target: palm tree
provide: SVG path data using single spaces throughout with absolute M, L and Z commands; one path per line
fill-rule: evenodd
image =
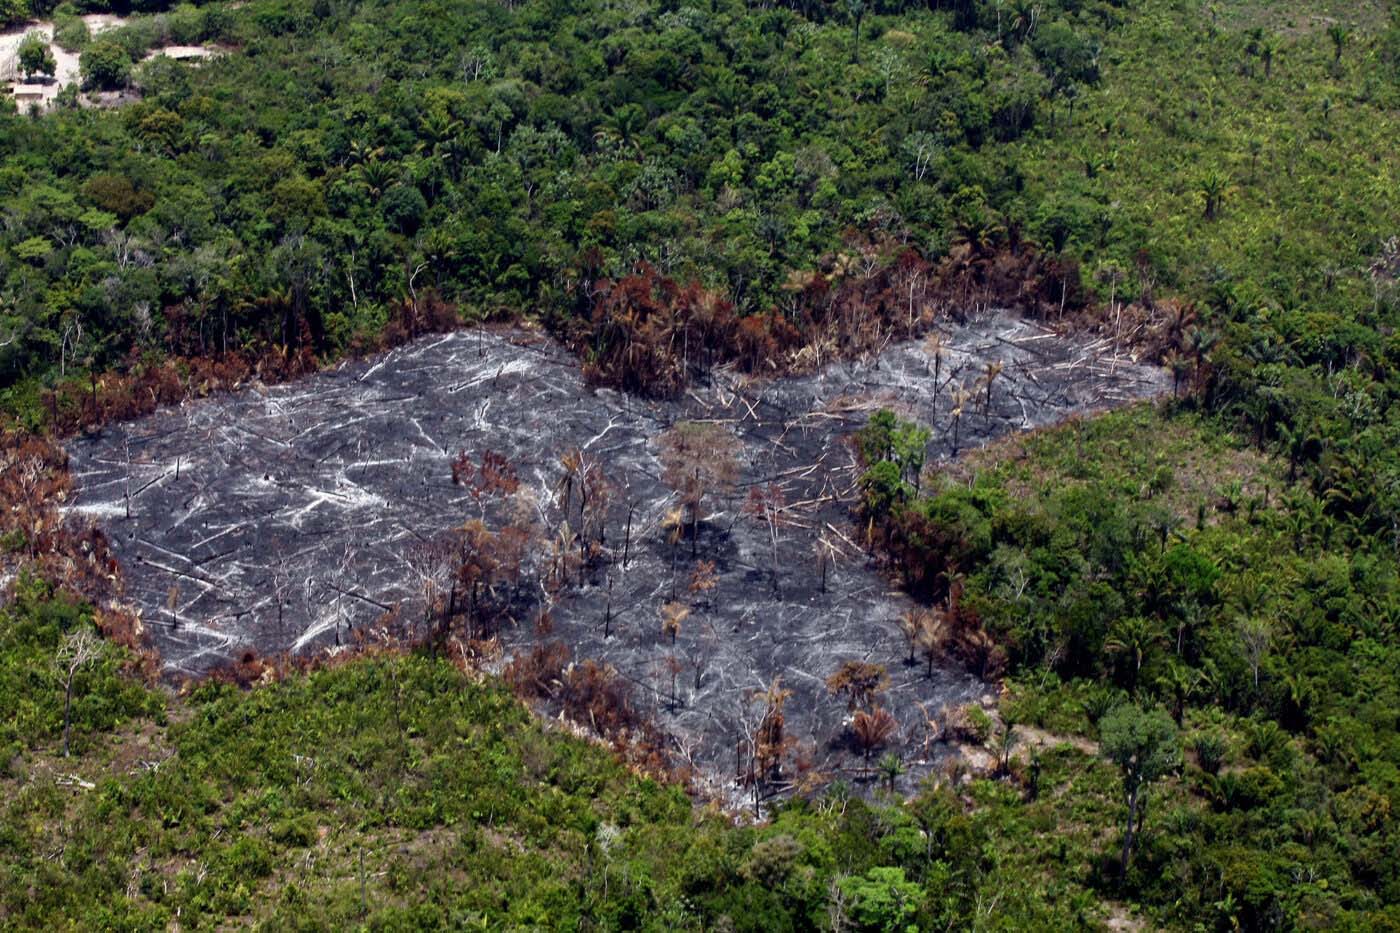
M 1272 38 L 1264 38 L 1259 44 L 1259 55 L 1264 67 L 1266 79 L 1271 78 L 1271 71 L 1273 62 L 1279 47 L 1276 41 Z
M 859 64 L 860 60 L 860 31 L 861 23 L 866 11 L 866 5 L 865 0 L 847 0 L 846 7 L 848 14 L 852 19 L 854 31 L 853 56 L 854 63 Z
M 1166 544 L 1172 533 L 1178 530 L 1183 523 L 1181 517 L 1167 508 L 1162 508 L 1154 513 L 1151 518 L 1152 529 L 1159 535 L 1160 553 L 1165 553 Z
M 1200 674 L 1187 665 L 1174 659 L 1168 665 L 1164 673 L 1157 678 L 1157 686 L 1171 700 L 1170 709 L 1173 719 L 1179 727 L 1182 723 L 1186 701 L 1195 694 L 1200 682 Z
M 931 679 L 933 675 L 933 667 L 936 661 L 944 655 L 948 639 L 948 616 L 943 610 L 925 610 L 919 618 L 919 627 L 915 637 L 915 646 L 927 665 L 926 675 Z
M 924 343 L 924 349 L 927 355 L 933 360 L 933 396 L 932 411 L 936 413 L 936 405 L 939 388 L 939 380 L 944 349 L 943 338 L 941 334 L 935 331 L 927 337 Z
M 373 147 L 358 141 L 351 141 L 348 148 L 347 159 L 353 164 L 360 164 L 366 162 L 379 160 L 383 156 L 385 151 L 383 147 Z
M 1034 29 L 1040 14 L 1040 7 L 1031 0 L 1015 0 L 1013 7 L 1013 15 L 1010 27 L 1011 32 L 1021 41 L 1025 41 Z
M 984 417 L 989 419 L 993 383 L 1003 369 L 1003 363 L 996 361 L 990 361 L 986 363 L 984 375 L 985 388 Z
M 1340 23 L 1333 23 L 1327 30 L 1327 34 L 1334 44 L 1334 63 L 1339 64 L 1343 52 L 1343 48 L 1349 37 L 1349 32 Z
M 888 752 L 879 760 L 878 767 L 887 783 L 887 787 L 890 793 L 894 792 L 896 779 L 906 772 L 899 756 L 893 752 Z
M 1288 470 L 1287 479 L 1290 484 L 1297 481 L 1298 468 L 1307 455 L 1310 448 L 1319 438 L 1306 426 L 1281 423 L 1278 427 L 1278 432 L 1288 460 Z
M 960 423 L 965 403 L 971 398 L 971 393 L 961 386 L 953 391 L 953 407 L 950 413 L 953 421 L 953 452 L 955 456 L 959 448 L 959 439 Z
M 1198 389 L 1200 387 L 1204 372 L 1205 364 L 1211 351 L 1217 343 L 1218 337 L 1215 333 L 1200 327 L 1193 327 L 1187 334 L 1187 347 L 1190 351 L 1194 359 L 1194 376 Z
M 922 614 L 925 610 L 918 608 L 912 608 L 902 613 L 898 621 L 898 626 L 907 643 L 908 655 L 905 664 L 912 667 L 916 662 L 915 654 L 918 646 L 918 638 L 921 628 Z
M 440 160 L 449 165 L 451 174 L 454 180 L 459 180 L 461 160 L 466 156 L 466 147 L 462 144 L 461 137 L 463 122 L 435 110 L 423 118 L 420 128 L 423 138 L 416 146 L 416 151 L 427 154 Z
M 870 711 L 861 710 L 856 712 L 851 723 L 852 734 L 868 767 L 870 758 L 873 752 L 885 746 L 897 732 L 897 722 L 891 713 L 883 707 L 876 707 Z
M 1014 732 L 1016 725 L 1012 719 L 1008 718 L 1005 723 L 997 741 L 997 765 L 996 772 L 998 776 L 1007 776 L 1010 772 L 1011 755 L 1015 745 L 1015 736 Z
M 1164 362 L 1171 371 L 1173 380 L 1173 398 L 1179 397 L 1181 383 L 1190 370 L 1190 361 L 1184 356 L 1173 349 L 1164 355 Z
M 625 149 L 641 150 L 640 136 L 648 121 L 646 112 L 639 104 L 627 103 L 622 105 L 605 119 L 603 125 L 594 138 L 600 140 L 613 140 Z
M 661 620 L 662 634 L 669 636 L 672 648 L 674 649 L 677 637 L 682 625 L 690 613 L 690 609 L 682 603 L 676 602 L 667 602 L 661 606 L 659 613 Z
M 1176 653 L 1179 658 L 1183 655 L 1186 637 L 1188 633 L 1193 632 L 1205 619 L 1205 610 L 1195 598 L 1189 598 L 1181 601 L 1177 607 Z
M 1228 187 L 1228 179 L 1217 170 L 1211 169 L 1198 181 L 1198 192 L 1202 195 L 1204 202 L 1204 216 L 1206 220 L 1211 221 L 1215 220 L 1218 214 Z
M 1130 691 L 1135 693 L 1138 685 L 1138 678 L 1147 657 L 1155 645 L 1161 641 L 1162 635 L 1155 621 L 1145 617 L 1135 616 L 1120 620 L 1113 628 L 1104 645 L 1105 651 L 1116 656 L 1126 658 L 1130 666 L 1131 676 Z
M 390 163 L 382 161 L 375 157 L 371 157 L 356 168 L 360 180 L 366 187 L 372 199 L 377 200 L 390 185 L 395 181 L 396 170 Z

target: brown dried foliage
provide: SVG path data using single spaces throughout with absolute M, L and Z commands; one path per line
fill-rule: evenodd
M 941 315 L 988 307 L 1012 307 L 1045 319 L 1058 319 L 1088 306 L 1076 263 L 1046 255 L 1027 242 L 1014 241 L 995 247 L 961 243 L 935 264 L 901 241 L 878 233 L 852 236 L 842 251 L 826 257 L 817 269 L 791 274 L 778 307 L 741 315 L 728 300 L 693 283 L 682 285 L 645 263 L 617 281 L 582 275 L 575 295 L 580 312 L 564 327 L 564 338 L 583 358 L 589 380 L 642 394 L 665 397 L 677 394 L 693 379 L 705 377 L 716 364 L 731 364 L 749 374 L 799 371 L 878 350 L 891 341 L 913 338 Z
M 133 348 L 121 370 L 64 380 L 44 395 L 49 431 L 62 436 L 145 415 L 158 408 L 241 388 L 250 383 L 273 384 L 292 380 L 316 371 L 323 365 L 314 348 L 318 343 L 316 328 L 303 319 L 290 326 L 295 339 L 283 339 L 277 334 L 259 333 L 242 346 L 230 349 L 185 304 L 165 308 L 168 331 L 165 358 L 158 359 Z M 428 333 L 448 332 L 462 326 L 456 306 L 445 302 L 434 293 L 424 293 L 416 303 L 406 299 L 392 305 L 388 324 L 377 340 L 358 340 L 348 350 L 351 357 L 385 351 Z M 280 321 L 284 314 L 277 295 L 250 305 L 263 311 L 267 320 Z
M 607 742 L 624 761 L 645 773 L 664 777 L 679 778 L 669 754 L 667 740 L 652 720 L 636 706 L 630 684 L 612 667 L 588 660 L 573 664 L 571 649 L 557 640 L 535 646 L 531 652 L 517 656 L 505 668 L 504 677 L 520 697 L 528 701 L 545 702 L 557 708 L 568 718 Z
M 869 711 L 862 710 L 855 713 L 850 727 L 853 740 L 867 761 L 875 751 L 889 743 L 898 731 L 898 725 L 893 715 L 884 707 L 876 707 Z
M 888 688 L 889 680 L 885 666 L 869 662 L 848 660 L 827 678 L 826 684 L 830 693 L 837 696 L 845 696 L 850 710 L 870 707 L 877 696 Z

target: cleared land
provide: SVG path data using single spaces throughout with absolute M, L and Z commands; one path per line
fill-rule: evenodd
M 582 658 L 607 660 L 649 697 L 683 753 L 713 775 L 732 767 L 734 743 L 755 712 L 747 697 L 779 678 L 793 694 L 787 705 L 788 728 L 821 767 L 835 769 L 855 763 L 841 738 L 846 706 L 825 696 L 825 678 L 845 659 L 865 659 L 888 665 L 893 679 L 886 701 L 900 721 L 902 743 L 917 760 L 927 731 L 925 713 L 985 695 L 985 685 L 961 672 L 904 666 L 905 646 L 896 624 L 909 602 L 868 565 L 848 518 L 858 472 L 846 437 L 876 409 L 890 406 L 933 427 L 932 465 L 954 454 L 953 400 L 964 398 L 956 434 L 962 447 L 1163 391 L 1163 373 L 1106 356 L 1104 343 L 1058 336 L 1008 314 L 945 324 L 937 387 L 927 344 L 901 344 L 866 362 L 833 365 L 813 375 L 757 383 L 718 371 L 710 384 L 675 402 L 645 401 L 584 385 L 575 359 L 550 341 L 525 331 L 465 332 L 434 338 L 294 384 L 194 403 L 72 442 L 70 466 L 80 490 L 70 514 L 99 521 L 125 565 L 127 597 L 139 608 L 172 676 L 197 675 L 251 647 L 264 654 L 329 650 L 380 624 L 392 608 L 401 626 L 424 618 L 423 546 L 480 514 L 531 529 L 524 585 L 510 602 L 519 624 L 501 632 L 507 649 L 520 650 L 539 638 L 531 619 L 548 607 L 556 637 Z M 663 479 L 657 440 L 673 422 L 712 421 L 733 437 L 741 472 L 733 486 L 707 495 L 696 539 L 667 531 L 680 503 Z M 609 483 L 600 557 L 567 574 L 568 585 L 545 587 L 551 548 L 566 522 L 562 456 L 575 448 Z M 482 506 L 452 480 L 452 461 L 463 451 L 475 458 L 488 449 L 508 457 L 522 484 L 509 501 Z M 752 488 L 782 488 L 775 580 L 772 529 L 743 508 Z M 673 645 L 660 626 L 660 608 L 675 600 L 689 610 Z M 713 587 L 693 592 L 688 583 L 701 560 L 714 564 Z M 823 540 L 829 558 L 824 589 L 817 552 Z M 988 364 L 1000 364 L 987 404 Z

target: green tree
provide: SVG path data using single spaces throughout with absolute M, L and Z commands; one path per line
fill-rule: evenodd
M 919 884 L 907 880 L 903 867 L 873 867 L 862 876 L 842 879 L 839 883 L 839 890 L 848 902 L 848 914 L 856 929 L 884 933 L 900 933 L 916 930 L 914 922 L 917 915 L 921 896 Z
M 1273 63 L 1277 55 L 1279 48 L 1277 40 L 1270 38 L 1265 38 L 1259 44 L 1259 55 L 1264 68 L 1266 79 L 1271 77 Z
M 929 429 L 912 422 L 900 422 L 894 431 L 891 438 L 893 457 L 901 472 L 901 477 L 907 482 L 911 482 L 917 492 L 920 484 L 920 478 L 926 457 L 928 444 L 932 435 Z
M 1123 704 L 1110 711 L 1100 723 L 1100 753 L 1119 768 L 1127 814 L 1120 864 L 1122 874 L 1126 876 L 1136 836 L 1141 830 L 1140 816 L 1148 787 L 1180 766 L 1182 755 L 1176 727 L 1169 715 L 1159 710 L 1145 711 L 1133 704 Z
M 397 232 L 410 236 L 418 230 L 428 210 L 427 202 L 418 188 L 412 185 L 398 185 L 389 189 L 382 200 L 381 207 L 386 223 Z
M 113 40 L 105 39 L 96 42 L 80 55 L 79 68 L 85 86 L 105 90 L 119 89 L 125 85 L 130 75 L 131 60 L 125 48 Z
M 38 74 L 53 76 L 56 71 L 56 61 L 49 44 L 39 32 L 29 32 L 22 40 L 18 49 L 18 62 L 21 71 L 27 80 Z
M 1129 691 L 1136 691 L 1141 672 L 1149 654 L 1163 639 L 1161 628 L 1155 620 L 1140 616 L 1132 616 L 1118 621 L 1113 627 L 1104 643 L 1105 651 L 1120 658 L 1126 666 L 1129 674 Z
M 899 468 L 893 463 L 887 460 L 881 460 L 861 477 L 860 483 L 863 495 L 863 504 L 866 511 L 877 518 L 887 515 L 895 505 L 905 501 L 912 492 L 900 476 Z
M 24 0 L 0 0 L 0 27 L 7 27 L 25 22 L 29 18 L 31 13 L 29 3 Z

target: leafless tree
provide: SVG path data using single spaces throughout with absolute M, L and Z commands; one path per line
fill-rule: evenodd
M 83 329 L 81 320 L 76 317 L 68 317 L 65 321 L 60 343 L 60 379 L 66 375 L 66 362 L 70 359 L 75 359 L 78 353 L 78 349 L 83 340 Z
M 450 542 L 442 538 L 419 540 L 408 549 L 405 559 L 411 573 L 418 583 L 424 602 L 423 624 L 429 627 L 443 593 L 452 581 L 454 550 Z M 453 607 L 444 607 L 449 611 Z
M 845 892 L 841 885 L 842 877 L 832 877 L 828 887 L 827 912 L 830 929 L 835 933 L 846 933 L 850 928 L 847 910 Z
M 606 542 L 606 521 L 609 507 L 616 495 L 616 488 L 598 460 L 585 454 L 581 454 L 578 475 L 580 535 L 584 546 L 590 546 L 595 542 L 601 546 Z
M 1264 659 L 1267 655 L 1273 638 L 1273 626 L 1268 620 L 1255 616 L 1247 616 L 1239 621 L 1238 630 L 1242 651 L 1251 670 L 1254 688 L 1258 690 L 1260 669 Z
M 66 634 L 60 644 L 56 657 L 56 663 L 64 680 L 63 756 L 68 757 L 70 753 L 71 707 L 75 677 L 80 670 L 102 657 L 105 643 L 88 627 L 80 627 Z
M 827 581 L 829 569 L 835 562 L 837 552 L 834 544 L 825 531 L 822 531 L 814 543 L 814 553 L 818 565 L 819 585 L 820 592 L 824 594 L 827 592 Z
M 125 469 L 123 494 L 125 517 L 129 521 L 131 517 L 131 493 L 132 461 L 129 436 L 124 436 L 122 443 L 123 454 Z
M 178 612 L 180 601 L 180 590 L 178 584 L 172 584 L 168 590 L 166 604 L 166 608 L 170 618 L 169 624 L 172 631 L 178 630 L 179 620 L 179 616 Z
M 755 815 L 759 815 L 762 790 L 781 778 L 783 763 L 792 747 L 792 740 L 786 735 L 784 707 L 792 692 L 783 687 L 781 677 L 777 677 L 764 689 L 752 690 L 746 694 L 739 725 L 743 736 L 738 746 L 739 782 L 750 786 Z
M 762 486 L 756 486 L 751 489 L 745 508 L 745 513 L 765 525 L 769 533 L 771 549 L 771 580 L 775 597 L 782 598 L 779 580 L 779 528 L 787 522 L 785 493 L 777 483 L 769 483 Z

